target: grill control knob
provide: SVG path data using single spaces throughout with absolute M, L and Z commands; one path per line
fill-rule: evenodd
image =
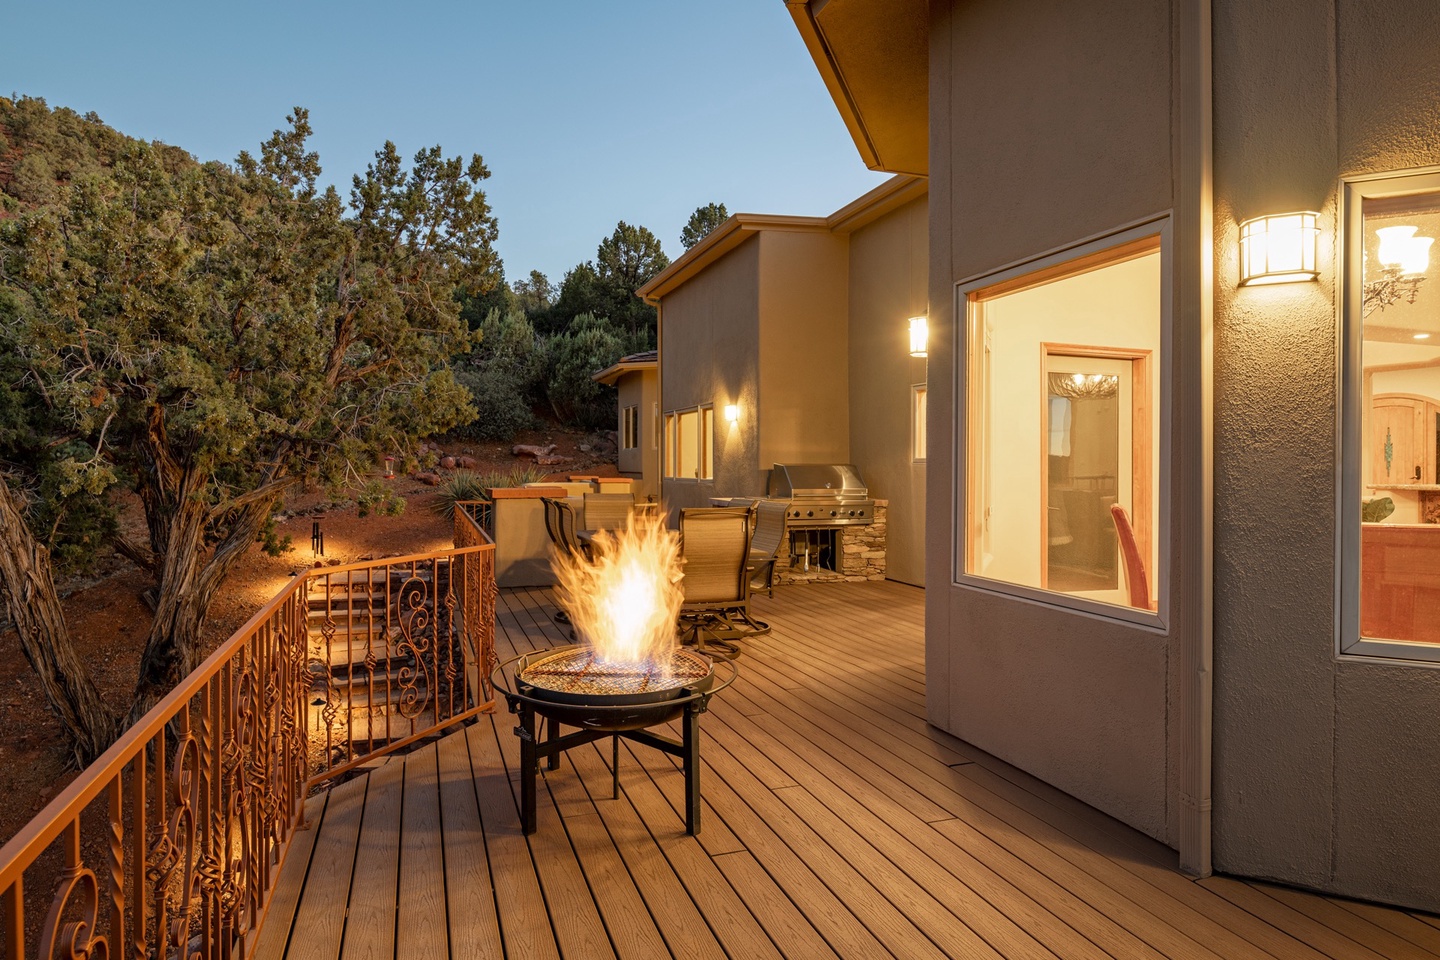
M 856 512 L 854 510 L 850 510 L 852 511 L 849 511 L 849 516 L 856 516 Z
M 830 510 L 830 515 L 833 517 L 837 515 L 837 511 L 832 510 L 831 512 Z
M 859 515 L 863 517 L 865 514 L 865 512 L 862 508 L 859 512 Z
M 813 511 L 806 511 L 806 516 L 809 517 L 813 517 Z

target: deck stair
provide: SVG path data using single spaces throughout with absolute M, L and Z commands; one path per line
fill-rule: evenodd
M 312 729 L 324 729 L 327 703 L 336 704 L 329 720 L 330 736 L 343 747 L 346 740 L 366 748 L 404 737 L 434 721 L 434 709 L 430 702 L 436 686 L 433 657 L 417 658 L 407 641 L 433 645 L 437 637 L 455 642 L 444 610 L 437 611 L 436 596 L 443 597 L 449 584 L 448 569 L 434 570 L 403 568 L 372 569 L 311 582 L 306 608 L 313 695 L 311 699 Z

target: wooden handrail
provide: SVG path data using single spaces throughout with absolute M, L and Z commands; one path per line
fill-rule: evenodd
M 381 754 L 406 746 L 494 706 L 488 679 L 494 656 L 494 543 L 466 510 L 456 509 L 454 549 L 306 570 L 286 585 L 0 849 L 0 913 L 7 956 L 24 957 L 28 917 L 44 951 L 71 935 L 81 956 L 105 946 L 111 957 L 190 956 L 197 936 L 205 958 L 248 954 L 308 790 Z M 57 891 L 50 897 L 25 873 L 58 844 L 64 856 Z

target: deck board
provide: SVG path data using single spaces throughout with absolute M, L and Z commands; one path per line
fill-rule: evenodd
M 715 698 L 702 719 L 702 833 L 684 834 L 682 776 L 677 758 L 622 740 L 619 798 L 612 798 L 610 740 L 574 748 L 538 783 L 538 832 L 527 838 L 518 823 L 518 742 L 505 709 L 387 762 L 309 802 L 310 823 L 288 851 L 254 956 L 300 960 L 438 956 L 459 960 L 553 958 L 903 958 L 1331 960 L 1380 957 L 1440 960 L 1440 919 L 1223 876 L 1197 882 L 1178 873 L 1174 851 L 924 721 L 923 590 L 890 583 L 784 586 L 752 607 L 774 630 L 746 644 L 737 685 Z M 495 623 L 500 658 L 571 642 L 546 588 L 502 591 Z

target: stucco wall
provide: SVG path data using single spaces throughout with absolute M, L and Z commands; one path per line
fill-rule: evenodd
M 1172 75 L 1170 7 L 1145 0 L 1095 4 L 1058 4 L 1033 0 L 981 0 L 932 6 L 930 65 L 931 357 L 927 635 L 928 710 L 931 721 L 1160 839 L 1175 844 L 1178 828 L 1168 710 L 1175 686 L 1168 635 L 1118 621 L 1073 613 L 976 589 L 953 586 L 957 512 L 951 450 L 965 405 L 955 399 L 956 283 L 1172 208 Z
M 874 498 L 889 500 L 886 577 L 912 584 L 924 586 L 925 463 L 913 461 L 911 430 L 911 386 L 926 382 L 926 360 L 909 357 L 907 318 L 927 313 L 927 201 L 923 198 L 907 204 L 849 235 L 849 319 L 850 453 Z
M 756 493 L 762 493 L 772 463 L 849 462 L 848 342 L 847 311 L 847 239 L 827 232 L 767 230 L 760 235 L 759 285 L 760 325 L 758 418 L 760 428 L 757 471 L 751 479 Z
M 759 433 L 755 413 L 759 400 L 760 239 L 751 238 L 663 299 L 661 306 L 661 412 L 713 403 L 715 407 L 714 482 L 673 479 L 662 480 L 662 499 L 671 509 L 707 505 L 717 490 L 728 496 L 757 496 L 764 492 L 755 467 L 759 457 Z M 743 411 L 739 422 L 732 426 L 723 421 L 723 405 L 737 402 Z
M 620 412 L 620 419 L 617 428 L 623 438 L 623 410 L 632 404 L 638 408 L 637 447 L 629 450 L 620 449 L 617 460 L 617 468 L 622 474 L 633 478 L 632 491 L 638 499 L 644 499 L 653 494 L 658 494 L 658 437 L 660 425 L 656 416 L 658 397 L 658 376 L 654 369 L 624 373 L 617 382 L 617 405 Z
M 1440 722 L 1440 670 L 1337 659 L 1335 652 L 1337 278 L 1343 267 L 1336 244 L 1339 177 L 1440 163 L 1440 70 L 1436 58 L 1440 21 L 1429 0 L 1311 2 L 1214 0 L 1216 286 L 1214 863 L 1217 869 L 1431 909 L 1440 909 Z M 1236 224 L 1255 215 L 1314 209 L 1322 215 L 1319 283 L 1237 289 Z

